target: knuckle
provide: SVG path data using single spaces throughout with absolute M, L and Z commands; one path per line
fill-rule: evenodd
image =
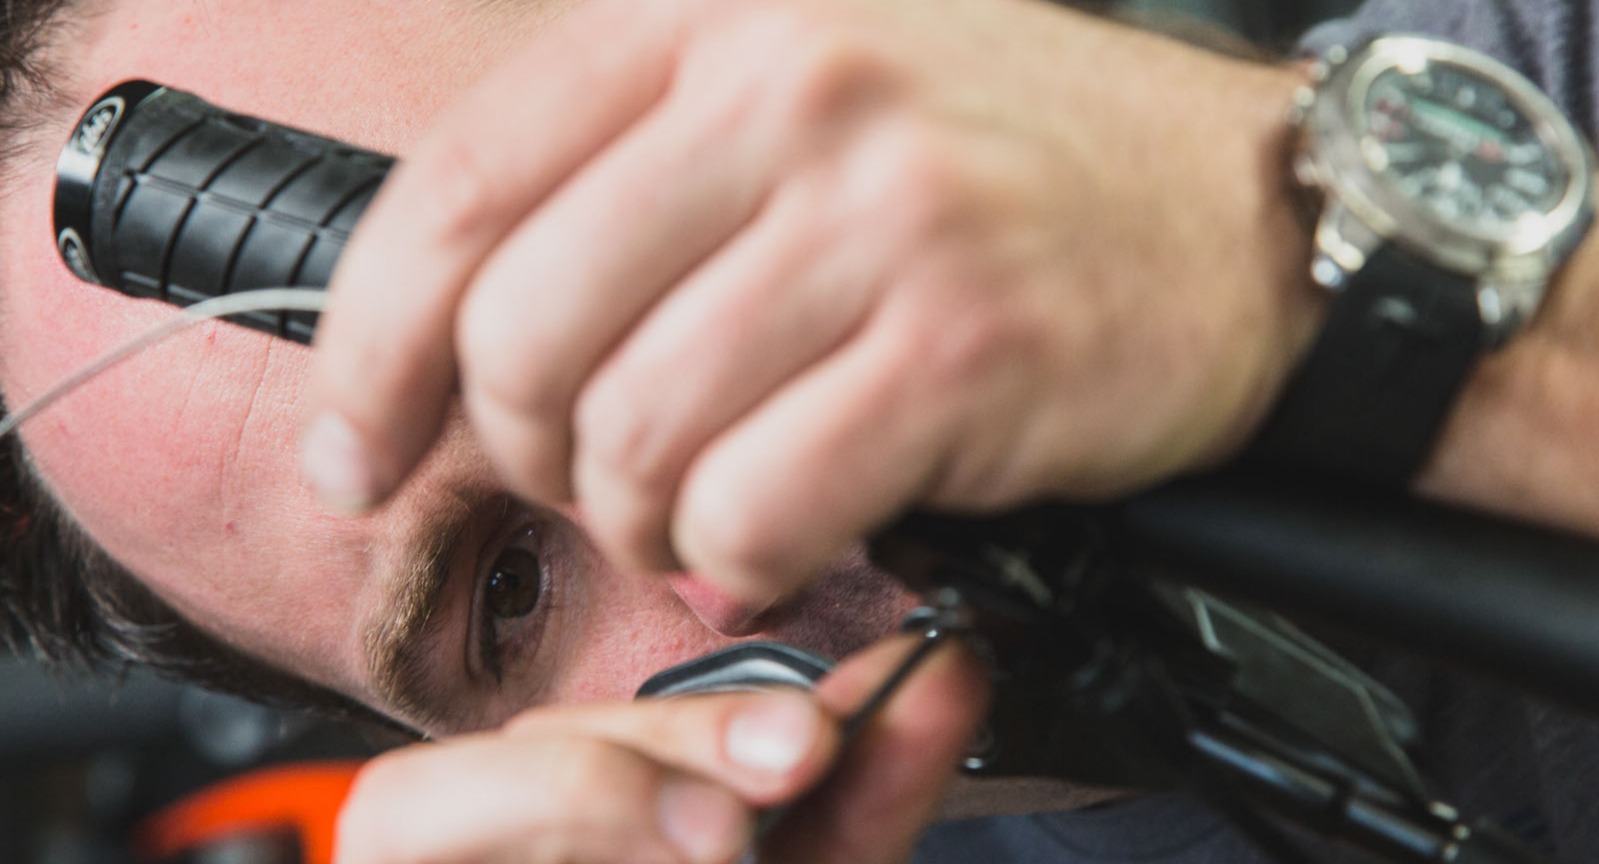
M 1020 344 L 1019 328 L 1010 316 L 1000 313 L 981 313 L 956 315 L 940 327 L 937 337 L 929 341 L 929 359 L 935 378 L 943 378 L 949 386 L 967 387 L 987 381 L 995 374 L 1010 367 Z
M 696 569 L 747 577 L 753 574 L 787 573 L 793 560 L 785 553 L 761 507 L 750 506 L 748 499 L 723 493 L 702 482 L 691 490 L 679 516 L 684 525 L 678 526 L 680 533 L 693 538 L 693 543 L 678 543 L 694 560 L 684 562 Z
M 428 234 L 441 246 L 477 242 L 502 222 L 507 202 L 503 167 L 487 163 L 484 149 L 474 141 L 456 135 L 436 139 L 413 160 L 411 180 L 415 188 L 427 190 L 424 205 L 411 208 L 416 218 L 427 220 Z
M 853 115 L 861 105 L 883 90 L 891 79 L 888 66 L 870 43 L 844 28 L 800 17 L 791 12 L 785 18 L 791 33 L 781 56 L 786 60 L 779 81 L 778 103 L 790 128 L 804 130 L 830 126 Z
M 673 472 L 670 424 L 661 420 L 663 412 L 648 410 L 650 389 L 635 376 L 620 370 L 600 377 L 579 395 L 574 411 L 574 427 L 583 458 L 601 466 L 607 475 L 620 478 L 643 493 L 658 491 L 667 486 Z
M 1017 313 L 1003 304 L 962 303 L 957 300 L 951 314 L 940 315 L 934 320 L 925 320 L 910 327 L 903 344 L 919 366 L 927 386 L 946 393 L 969 393 L 992 387 L 1024 369 L 1038 345 L 1037 327 L 1026 315 Z
M 516 315 L 508 315 L 503 303 L 486 291 L 469 290 L 461 302 L 455 334 L 461 377 L 509 413 L 543 419 L 555 413 L 560 403 L 548 374 L 542 371 L 550 366 L 540 361 L 538 347 L 528 344 L 526 328 L 520 325 Z
M 662 703 L 663 709 L 654 719 L 660 741 L 667 742 L 681 753 L 704 754 L 719 753 L 727 728 L 740 706 L 748 704 L 753 698 L 750 693 L 705 693 L 701 698 L 672 700 Z M 712 775 L 720 765 L 707 758 L 698 769 Z
M 588 739 L 577 739 L 564 742 L 552 751 L 547 781 L 569 802 L 589 802 L 593 819 L 610 824 L 628 824 L 652 799 L 657 779 L 641 758 L 611 743 Z
M 468 292 L 461 305 L 455 335 L 463 391 L 469 391 L 486 406 L 491 406 L 502 416 L 532 423 L 555 423 L 565 415 L 568 401 L 563 384 L 551 371 L 557 364 L 546 362 L 538 348 L 527 343 L 527 331 L 495 301 L 483 297 L 480 292 Z
M 713 111 L 712 126 L 723 132 L 749 128 L 788 147 L 802 150 L 813 145 L 819 135 L 854 116 L 858 107 L 889 80 L 887 64 L 877 54 L 870 39 L 857 34 L 837 10 L 825 10 L 814 4 L 786 2 L 747 2 L 727 11 L 712 41 L 686 63 L 692 85 L 684 94 L 702 111 Z
M 521 316 L 507 313 L 503 300 L 479 285 L 468 291 L 458 307 L 454 333 L 461 400 L 479 442 L 513 492 L 537 500 L 551 501 L 565 499 L 569 485 L 570 385 L 561 375 L 564 365 L 551 359 L 552 349 L 526 326 Z
M 922 125 L 911 123 L 886 137 L 878 169 L 872 173 L 877 178 L 869 202 L 869 208 L 875 217 L 889 217 L 907 240 L 919 242 L 946 234 L 959 223 L 965 198 L 963 181 L 958 168 L 959 163 L 942 144 L 937 132 Z
M 811 134 L 814 125 L 835 122 L 886 81 L 889 69 L 880 48 L 881 41 L 859 23 L 851 11 L 838 5 L 746 0 L 725 11 L 717 25 L 718 39 L 710 53 L 717 68 L 741 70 L 730 82 L 745 85 L 736 91 L 764 109 L 773 111 L 786 130 Z M 750 69 L 760 70 L 757 75 L 748 75 Z
M 509 406 L 468 381 L 463 388 L 463 404 L 482 449 L 512 492 L 532 500 L 551 502 L 564 499 L 568 493 L 570 477 L 569 450 L 569 432 L 564 424 L 542 421 L 518 413 L 514 406 Z

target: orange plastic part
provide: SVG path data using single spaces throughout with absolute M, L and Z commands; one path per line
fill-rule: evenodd
M 303 864 L 332 864 L 336 819 L 359 769 L 361 762 L 320 762 L 267 768 L 221 782 L 165 808 L 140 823 L 133 836 L 132 849 L 137 861 L 153 864 L 230 837 L 290 829 L 300 837 Z

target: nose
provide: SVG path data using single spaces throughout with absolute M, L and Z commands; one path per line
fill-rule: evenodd
M 744 637 L 759 632 L 761 628 L 761 619 L 770 606 L 742 601 L 691 573 L 679 573 L 666 577 L 669 585 L 705 626 L 722 635 L 730 637 Z

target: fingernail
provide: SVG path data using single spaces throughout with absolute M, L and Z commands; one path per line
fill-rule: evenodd
M 660 829 L 666 838 L 693 862 L 719 862 L 729 860 L 748 843 L 750 817 L 743 805 L 730 791 L 701 781 L 683 777 L 673 777 L 663 784 L 658 801 L 658 813 Z
M 303 478 L 330 511 L 348 514 L 357 514 L 372 508 L 379 496 L 375 471 L 366 447 L 351 425 L 335 412 L 325 412 L 312 423 L 302 440 L 301 469 Z
M 796 694 L 773 693 L 762 696 L 735 716 L 729 723 L 725 742 L 727 755 L 735 763 L 746 768 L 777 774 L 785 773 L 796 767 L 810 749 L 818 731 L 818 719 L 815 708 L 803 697 Z

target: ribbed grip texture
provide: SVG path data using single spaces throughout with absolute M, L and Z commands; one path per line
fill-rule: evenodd
M 109 143 L 93 186 L 88 243 L 96 273 L 103 282 L 130 295 L 156 298 L 182 306 L 220 295 L 268 287 L 326 287 L 350 233 L 393 164 L 393 160 L 328 139 L 223 111 L 187 93 L 164 89 L 132 107 Z M 272 312 L 241 316 L 233 320 L 295 341 L 309 342 L 316 326 L 316 313 Z

